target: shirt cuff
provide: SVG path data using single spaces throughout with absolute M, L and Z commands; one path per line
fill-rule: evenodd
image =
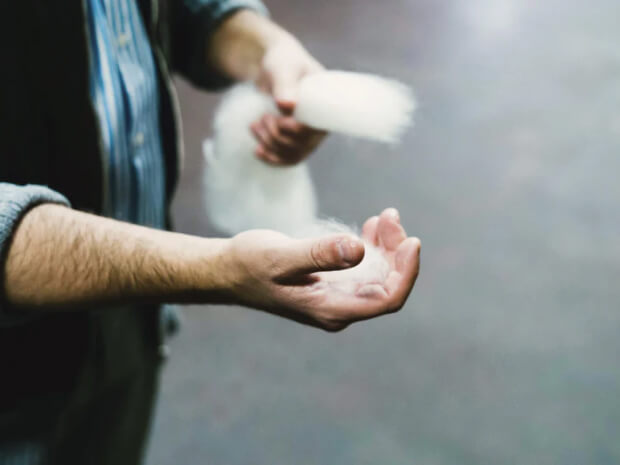
M 197 86 L 210 90 L 216 90 L 224 88 L 234 83 L 233 79 L 224 75 L 208 65 L 207 60 L 207 43 L 222 21 L 237 11 L 243 9 L 251 9 L 262 15 L 269 16 L 268 10 L 260 0 L 222 0 L 218 1 L 202 0 L 184 0 L 189 12 L 185 31 L 179 31 L 181 36 L 185 36 L 178 44 L 175 54 L 179 60 L 176 67 Z
M 68 200 L 60 194 L 44 186 L 32 185 L 21 186 L 0 182 L 0 289 L 0 327 L 20 323 L 32 317 L 10 313 L 10 307 L 6 302 L 4 284 L 4 271 L 7 254 L 13 234 L 23 216 L 32 208 L 43 203 L 55 203 L 70 206 Z

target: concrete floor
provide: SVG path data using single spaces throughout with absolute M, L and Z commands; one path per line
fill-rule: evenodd
M 356 223 L 388 206 L 399 207 L 405 228 L 423 240 L 421 276 L 407 306 L 399 314 L 353 326 L 341 334 L 327 334 L 254 311 L 221 307 L 188 308 L 183 333 L 172 342 L 173 353 L 163 375 L 162 391 L 148 464 L 280 465 L 331 464 L 499 465 L 508 464 L 620 464 L 620 164 L 620 3 L 615 0 L 391 0 L 316 0 L 312 2 L 268 0 L 274 17 L 299 36 L 311 51 L 329 67 L 379 72 L 415 85 L 420 104 L 416 127 L 397 150 L 332 136 L 311 161 L 323 213 Z M 188 157 L 175 209 L 180 231 L 212 235 L 201 205 L 201 140 L 207 135 L 216 96 L 199 95 L 180 81 Z

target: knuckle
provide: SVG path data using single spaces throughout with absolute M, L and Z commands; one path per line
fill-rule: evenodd
M 322 243 L 318 242 L 313 245 L 310 249 L 310 258 L 312 265 L 318 269 L 323 269 L 325 265 L 324 252 L 324 247 Z
M 280 254 L 275 250 L 271 249 L 267 249 L 262 252 L 260 259 L 265 268 L 270 274 L 274 275 L 278 275 L 282 273 L 285 268 L 285 265 Z
M 393 301 L 389 304 L 387 308 L 386 313 L 396 313 L 402 309 L 404 305 L 405 301 L 405 298 L 400 298 L 398 299 Z
M 289 135 L 294 137 L 299 135 L 301 131 L 301 125 L 293 120 L 283 120 L 279 126 L 281 132 Z
M 327 332 L 331 333 L 335 333 L 340 332 L 347 328 L 347 326 L 350 324 L 345 322 L 337 320 L 327 320 L 321 322 L 321 329 Z
M 336 325 L 338 326 L 333 326 L 321 328 L 325 331 L 329 333 L 337 333 L 343 331 L 348 326 L 344 325 Z
M 274 134 L 274 138 L 277 143 L 282 147 L 288 149 L 294 148 L 296 146 L 295 142 L 278 132 Z
M 278 141 L 280 136 L 279 132 L 272 126 L 271 125 L 267 125 L 267 129 L 266 130 L 269 135 L 273 140 Z
M 268 126 L 269 128 L 271 133 L 276 137 L 280 137 L 281 135 L 280 127 L 274 119 L 270 119 L 269 122 Z
M 412 278 L 413 278 L 412 281 L 413 281 L 412 286 L 412 288 L 419 275 L 420 271 L 419 265 L 415 267 Z
M 342 315 L 334 314 L 334 312 L 330 312 L 328 313 L 324 313 L 316 318 L 320 328 L 327 332 L 333 333 L 335 332 L 339 332 L 347 328 L 354 320 L 349 318 L 347 318 Z

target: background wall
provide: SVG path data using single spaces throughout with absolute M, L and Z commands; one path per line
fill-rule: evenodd
M 166 368 L 148 464 L 280 465 L 329 464 L 497 465 L 502 464 L 620 464 L 620 183 L 620 28 L 620 4 L 615 0 L 389 0 L 267 0 L 274 18 L 299 36 L 311 51 L 329 67 L 378 72 L 415 85 L 420 104 L 415 128 L 397 149 L 332 136 L 311 161 L 323 212 L 357 224 L 388 206 L 399 207 L 406 230 L 422 238 L 422 272 L 408 305 L 397 315 L 355 325 L 340 334 L 328 334 L 260 313 L 238 308 L 194 307 L 187 309 L 184 331 L 172 342 L 172 356 Z M 190 233 L 210 235 L 201 200 L 201 141 L 207 134 L 216 97 L 199 94 L 179 81 L 188 156 L 175 208 L 178 229 Z

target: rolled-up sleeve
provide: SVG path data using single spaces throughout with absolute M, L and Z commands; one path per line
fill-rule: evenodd
M 269 14 L 262 1 L 256 0 L 182 0 L 174 2 L 176 9 L 174 16 L 172 32 L 173 54 L 173 69 L 186 77 L 199 87 L 212 90 L 224 87 L 232 82 L 229 78 L 209 67 L 207 63 L 207 42 L 222 21 L 231 14 L 240 9 L 251 9 L 265 15 Z
M 4 280 L 4 275 L 5 263 L 12 236 L 21 219 L 31 208 L 44 203 L 55 203 L 69 206 L 68 200 L 60 194 L 46 187 L 35 185 L 18 186 L 13 184 L 0 182 L 0 276 L 2 279 L 0 289 L 0 326 L 12 323 L 19 319 L 16 315 L 11 315 L 6 312 L 7 308 L 5 297 Z

